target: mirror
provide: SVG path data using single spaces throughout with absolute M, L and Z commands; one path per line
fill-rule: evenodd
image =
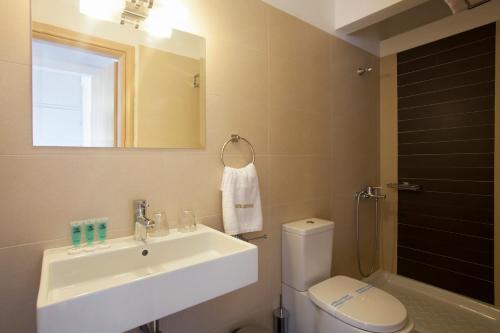
M 98 147 L 173 148 L 203 148 L 205 143 L 205 40 L 201 37 L 170 28 L 171 20 L 188 14 L 182 7 L 172 8 L 172 0 L 32 0 L 32 67 L 33 115 L 33 146 Z

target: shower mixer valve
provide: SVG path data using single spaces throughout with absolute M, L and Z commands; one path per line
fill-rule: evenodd
M 385 199 L 386 195 L 385 194 L 381 194 L 380 192 L 382 188 L 380 187 L 368 186 L 366 189 L 355 193 L 355 196 L 358 197 L 358 196 L 364 199 Z

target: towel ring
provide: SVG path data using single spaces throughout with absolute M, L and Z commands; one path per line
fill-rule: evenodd
M 252 160 L 251 164 L 255 162 L 255 151 L 253 145 L 248 140 L 243 137 L 242 137 L 237 134 L 232 134 L 230 139 L 225 142 L 222 147 L 220 151 L 220 158 L 223 165 L 226 166 L 225 162 L 224 161 L 224 153 L 226 146 L 230 143 L 237 143 L 241 140 L 245 141 L 249 146 L 251 150 L 252 154 Z

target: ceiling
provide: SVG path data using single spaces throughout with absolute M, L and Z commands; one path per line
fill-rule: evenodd
M 363 0 L 262 0 L 265 2 L 351 43 L 375 55 L 382 56 L 420 45 L 489 23 L 500 20 L 500 0 L 492 0 L 488 3 L 474 9 L 464 11 L 454 15 L 444 0 L 369 0 L 369 5 Z M 335 29 L 336 25 L 334 21 L 338 16 L 352 18 L 352 24 L 347 24 L 339 29 Z M 345 10 L 346 14 L 340 14 L 338 10 Z M 359 9 L 364 3 L 365 11 Z M 482 0 L 470 0 L 476 2 Z
M 419 27 L 452 15 L 451 11 L 447 4 L 442 0 L 430 0 L 422 4 L 397 14 L 363 29 L 353 32 L 352 35 L 357 36 L 370 36 L 379 40 L 384 40 Z

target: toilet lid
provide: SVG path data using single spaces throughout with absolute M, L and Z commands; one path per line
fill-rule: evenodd
M 357 280 L 344 276 L 336 276 L 311 287 L 308 292 L 311 299 L 318 307 L 346 323 L 352 326 L 371 332 L 394 332 L 403 328 L 406 323 L 407 315 L 406 309 L 402 303 L 391 295 L 373 286 Z

